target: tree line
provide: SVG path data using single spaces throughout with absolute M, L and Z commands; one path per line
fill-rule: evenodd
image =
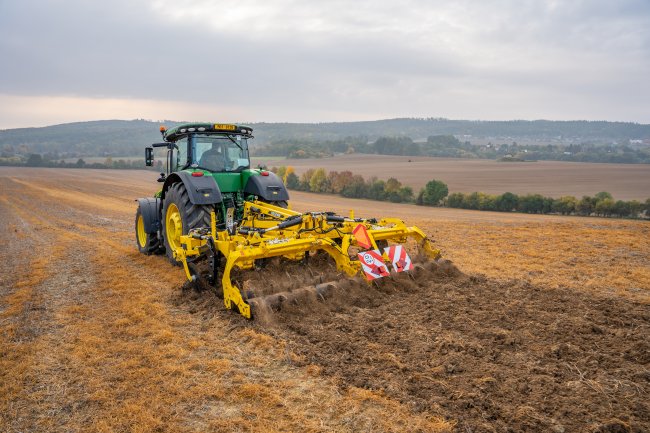
M 650 198 L 643 202 L 635 200 L 627 201 L 615 200 L 609 192 L 600 192 L 593 196 L 584 196 L 579 199 L 573 196 L 565 196 L 558 198 L 546 197 L 539 194 L 533 194 L 519 195 L 509 192 L 499 195 L 494 195 L 477 192 L 471 193 L 452 193 L 443 201 L 446 207 L 479 210 L 506 212 L 516 212 L 536 214 L 551 214 L 589 216 L 642 218 L 650 216 Z
M 28 155 L 27 160 L 15 159 L 6 159 L 0 158 L 0 166 L 13 166 L 55 168 L 80 168 L 103 169 L 143 169 L 159 171 L 163 168 L 162 160 L 156 160 L 154 167 L 149 167 L 145 166 L 144 159 L 114 159 L 110 157 L 105 158 L 102 162 L 86 162 L 83 158 L 79 158 L 74 162 L 67 162 L 63 159 L 59 160 L 50 158 L 47 154 L 43 155 L 34 153 Z
M 565 196 L 558 198 L 547 197 L 539 194 L 531 194 L 519 195 L 509 192 L 497 195 L 479 192 L 467 193 L 458 192 L 449 194 L 448 186 L 440 180 L 430 180 L 416 195 L 411 187 L 402 185 L 400 181 L 392 177 L 385 181 L 372 177 L 365 180 L 363 176 L 347 171 L 327 171 L 322 168 L 307 170 L 298 177 L 293 167 L 280 166 L 269 169 L 282 178 L 287 188 L 301 191 L 336 194 L 349 198 L 360 198 L 399 203 L 411 203 L 427 206 L 438 206 L 476 210 L 523 213 L 636 218 L 650 218 L 650 197 L 644 203 L 636 200 L 625 201 L 616 199 L 608 192 L 600 192 L 592 196 L 584 196 L 579 199 L 572 196 Z
M 650 147 L 632 147 L 628 140 L 615 144 L 598 144 L 589 142 L 565 144 L 557 143 L 534 145 L 521 145 L 514 141 L 509 143 L 499 142 L 483 144 L 473 144 L 469 141 L 462 141 L 453 135 L 431 135 L 424 141 L 417 142 L 407 136 L 383 136 L 369 142 L 368 137 L 347 137 L 343 139 L 319 141 L 294 139 L 275 141 L 268 146 L 256 149 L 254 153 L 259 156 L 282 156 L 288 158 L 322 158 L 344 153 L 356 153 L 388 155 L 491 159 L 499 159 L 513 161 L 526 161 L 546 160 L 584 162 L 619 163 L 650 163 Z
M 391 178 L 386 181 L 374 177 L 366 180 L 360 175 L 356 175 L 349 171 L 333 171 L 327 172 L 323 169 L 309 169 L 299 177 L 291 166 L 287 167 L 282 166 L 270 168 L 282 178 L 287 188 L 301 191 L 338 194 L 348 198 L 364 198 L 382 201 L 389 201 L 397 203 L 404 202 L 411 202 L 415 199 L 412 187 L 402 185 L 397 179 Z

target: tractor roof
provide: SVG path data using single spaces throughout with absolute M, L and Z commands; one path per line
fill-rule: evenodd
M 212 123 L 187 123 L 175 127 L 165 131 L 161 126 L 161 130 L 164 140 L 169 142 L 173 142 L 192 133 L 223 133 L 239 135 L 251 136 L 252 132 L 252 128 L 244 125 Z

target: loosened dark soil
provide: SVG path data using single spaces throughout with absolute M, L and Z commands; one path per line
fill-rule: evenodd
M 515 281 L 499 282 L 480 277 L 463 275 L 450 263 L 429 264 L 417 271 L 414 279 L 404 274 L 370 286 L 357 280 L 339 289 L 333 301 L 288 307 L 252 326 L 287 341 L 303 363 L 317 365 L 324 375 L 334 377 L 343 388 L 356 387 L 379 391 L 408 405 L 416 412 L 443 415 L 456 420 L 458 432 L 629 432 L 650 431 L 650 307 L 623 299 L 594 296 L 568 289 L 548 290 Z M 288 273 L 267 271 L 265 280 L 272 284 L 277 279 L 287 279 Z

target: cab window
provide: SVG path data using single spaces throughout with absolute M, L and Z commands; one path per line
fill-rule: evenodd
M 215 172 L 232 172 L 239 171 L 250 166 L 246 140 L 238 136 L 233 136 L 229 137 L 224 135 L 201 135 L 197 134 L 191 137 L 193 154 L 192 161 L 200 167 Z
M 181 170 L 187 168 L 190 164 L 188 157 L 188 141 L 187 137 L 186 137 L 179 140 L 175 143 L 178 148 L 177 152 L 176 161 L 176 166 L 173 171 Z

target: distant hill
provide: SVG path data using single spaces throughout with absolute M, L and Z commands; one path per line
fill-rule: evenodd
M 25 147 L 29 152 L 40 153 L 55 153 L 65 156 L 103 156 L 114 155 L 121 156 L 140 155 L 146 145 L 161 140 L 158 123 L 142 120 L 103 120 L 71 123 L 42 127 L 0 130 L 0 150 L 4 150 L 5 146 L 12 146 L 17 153 L 26 154 Z M 167 122 L 168 127 L 174 126 L 177 122 Z
M 307 124 L 285 123 L 260 123 L 252 125 L 258 134 L 267 142 L 291 138 L 321 140 L 334 140 L 346 137 L 366 136 L 372 140 L 382 136 L 408 136 L 415 140 L 424 140 L 433 135 L 450 135 L 502 139 L 509 138 L 513 139 L 578 141 L 598 141 L 606 144 L 616 141 L 643 139 L 650 139 L 650 124 L 642 124 L 622 122 L 590 121 L 549 121 L 545 120 L 527 121 L 520 120 L 506 121 L 488 121 L 454 120 L 438 118 L 417 119 L 413 118 L 403 118 L 372 121 Z
M 383 136 L 408 136 L 415 140 L 424 140 L 431 135 L 456 135 L 462 140 L 487 139 L 509 141 L 525 140 L 606 144 L 631 140 L 650 140 L 650 124 L 597 121 L 549 121 L 545 120 L 529 121 L 485 121 L 453 120 L 437 118 L 417 119 L 404 118 L 361 122 L 314 123 L 249 123 L 254 129 L 255 140 L 252 146 L 257 147 L 284 140 L 298 140 L 311 141 L 338 140 L 347 137 L 363 137 L 371 141 Z M 0 152 L 24 154 L 32 153 L 55 154 L 61 157 L 92 156 L 131 156 L 140 155 L 146 145 L 160 140 L 158 129 L 159 123 L 143 120 L 105 120 L 72 123 L 43 127 L 0 130 Z M 165 126 L 171 127 L 181 122 L 166 121 Z

